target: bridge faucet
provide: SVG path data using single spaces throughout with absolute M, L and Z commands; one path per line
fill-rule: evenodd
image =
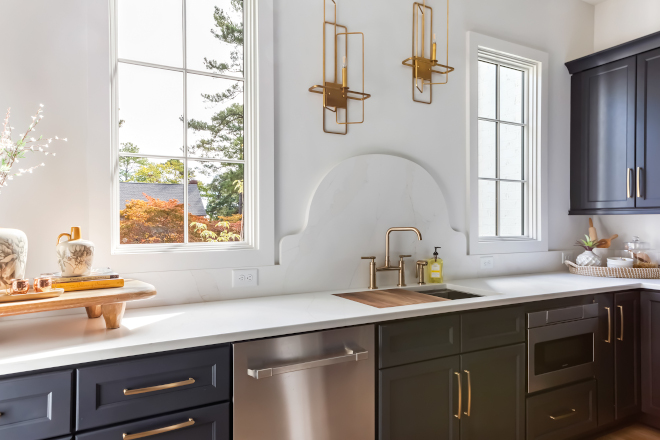
M 391 266 L 390 264 L 389 241 L 390 233 L 396 231 L 411 231 L 416 233 L 418 237 L 418 240 L 422 240 L 421 232 L 416 228 L 412 227 L 395 227 L 388 229 L 386 235 L 386 247 L 385 264 L 381 267 L 377 267 L 374 256 L 366 257 L 361 258 L 371 260 L 369 268 L 370 274 L 370 284 L 369 289 L 377 289 L 376 282 L 376 272 L 381 271 L 387 271 L 394 270 L 399 271 L 398 283 L 397 287 L 405 287 L 405 267 L 404 258 L 412 256 L 410 255 L 400 255 L 399 258 L 400 258 L 398 266 Z
M 422 236 L 420 231 L 414 227 L 394 227 L 389 229 L 386 233 L 386 243 L 385 262 L 383 267 L 378 268 L 378 270 L 398 270 L 400 266 L 390 266 L 390 233 L 398 231 L 411 231 L 417 233 L 418 240 L 422 241 Z

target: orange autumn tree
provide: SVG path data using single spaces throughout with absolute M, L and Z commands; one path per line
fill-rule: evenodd
M 184 237 L 184 205 L 174 198 L 168 201 L 159 200 L 144 194 L 147 200 L 133 200 L 127 201 L 126 206 L 121 212 L 120 239 L 123 244 L 176 243 L 183 243 Z M 188 220 L 190 226 L 189 235 L 189 242 L 239 241 L 241 236 L 241 222 L 239 216 L 220 217 L 217 221 L 212 221 L 203 216 L 196 216 L 189 213 Z

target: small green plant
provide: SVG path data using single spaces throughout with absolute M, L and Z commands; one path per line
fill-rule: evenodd
M 579 240 L 577 240 L 575 245 L 578 246 L 582 247 L 586 250 L 588 251 L 592 251 L 593 249 L 598 247 L 598 241 L 592 241 L 589 236 L 590 235 L 585 235 L 586 241 L 585 239 Z

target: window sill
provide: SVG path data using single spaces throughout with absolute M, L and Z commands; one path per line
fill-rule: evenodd
M 515 237 L 495 238 L 491 239 L 479 237 L 475 240 L 470 239 L 470 247 L 469 254 L 474 255 L 516 253 L 547 252 L 548 247 L 547 241 L 522 237 L 521 238 Z

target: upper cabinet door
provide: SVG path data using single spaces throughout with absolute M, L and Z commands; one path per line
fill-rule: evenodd
M 636 57 L 630 57 L 600 67 L 585 71 L 573 77 L 573 91 L 571 177 L 571 212 L 579 214 L 581 210 L 591 210 L 635 207 L 634 187 L 635 159 L 635 106 L 636 84 Z
M 644 208 L 660 208 L 660 48 L 643 54 L 637 56 L 637 127 L 636 168 L 635 172 L 636 186 L 636 206 Z

